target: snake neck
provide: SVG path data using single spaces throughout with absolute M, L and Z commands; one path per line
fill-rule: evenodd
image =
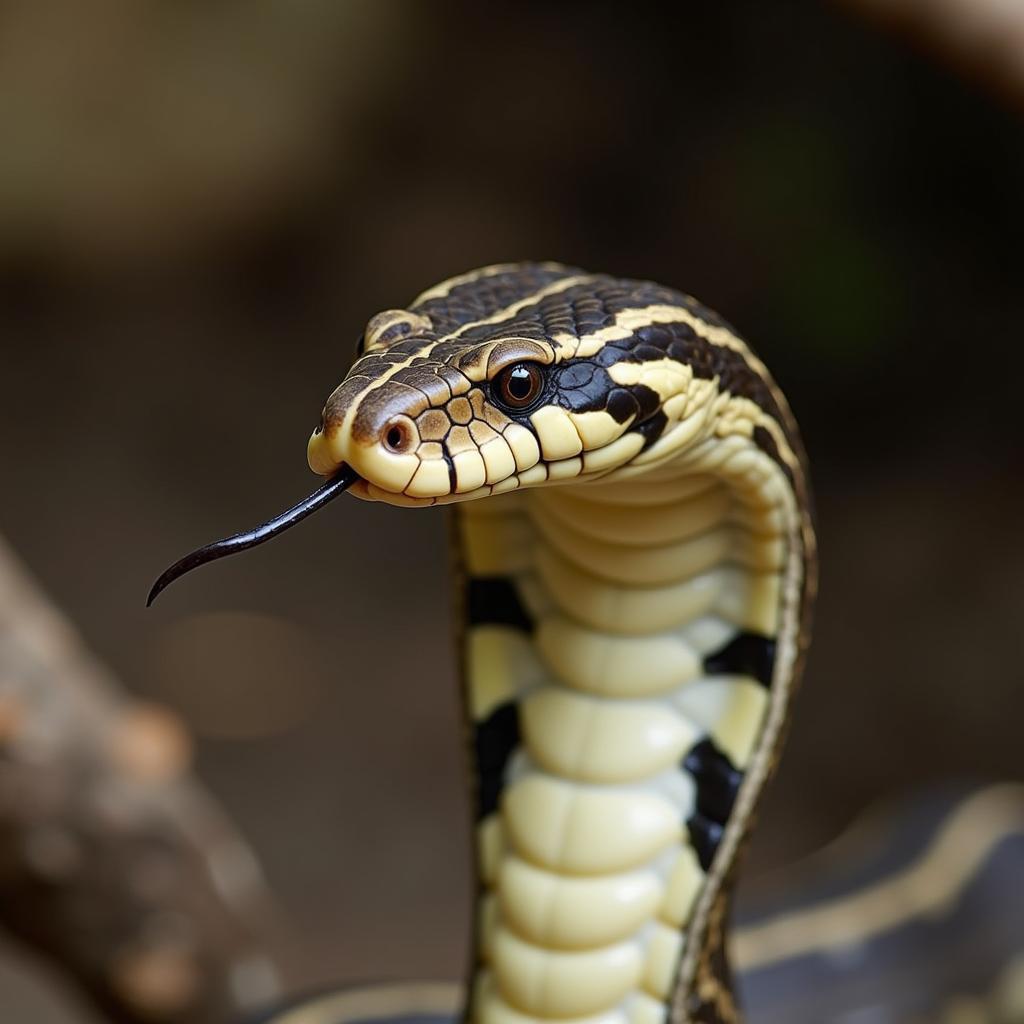
M 471 1017 L 487 1024 L 585 1018 L 594 1024 L 659 1024 L 667 1020 L 736 1021 L 723 950 L 728 901 L 739 846 L 775 754 L 797 661 L 805 527 L 778 464 L 744 438 L 698 446 L 659 467 L 602 481 L 525 491 L 462 506 L 458 522 L 467 586 L 463 659 L 467 710 L 475 738 L 477 863 L 480 877 Z

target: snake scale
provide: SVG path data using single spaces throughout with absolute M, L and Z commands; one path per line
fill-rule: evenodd
M 550 262 L 494 265 L 446 281 L 368 322 L 351 369 L 329 398 L 308 447 L 309 464 L 328 481 L 309 499 L 258 529 L 203 548 L 170 567 L 150 597 L 188 569 L 271 537 L 346 490 L 364 499 L 414 507 L 454 504 L 459 559 L 460 663 L 471 754 L 478 880 L 474 953 L 466 1016 L 479 1024 L 572 1021 L 590 1024 L 729 1024 L 739 1019 L 725 947 L 732 889 L 760 794 L 776 763 L 807 646 L 816 579 L 815 541 L 803 446 L 787 403 L 760 359 L 723 319 L 688 295 L 650 282 L 614 278 Z

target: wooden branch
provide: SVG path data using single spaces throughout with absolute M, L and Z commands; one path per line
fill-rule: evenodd
M 0 540 L 0 923 L 66 972 L 110 1019 L 125 1024 L 220 1024 L 278 995 L 278 970 L 263 945 L 269 901 L 256 860 L 219 809 L 190 774 L 190 740 L 178 719 L 168 710 L 128 698 L 89 652 L 71 626 L 44 598 Z

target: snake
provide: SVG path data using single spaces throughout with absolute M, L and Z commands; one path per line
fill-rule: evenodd
M 453 277 L 368 320 L 346 375 L 327 399 L 307 449 L 309 465 L 325 482 L 305 500 L 262 526 L 201 548 L 173 564 L 155 583 L 149 602 L 184 572 L 275 537 L 343 493 L 406 508 L 452 506 L 455 555 L 452 590 L 461 627 L 457 655 L 464 714 L 476 877 L 472 953 L 463 1018 L 474 1023 L 733 1024 L 741 1019 L 727 947 L 733 894 L 762 793 L 778 762 L 808 646 L 818 570 L 811 493 L 801 435 L 787 401 L 763 362 L 730 323 L 690 295 L 647 281 L 620 278 L 551 262 L 497 264 Z M 446 995 L 423 986 L 376 991 L 378 1014 L 429 1013 Z M 329 1012 L 288 1010 L 269 1019 L 282 1024 L 368 1019 L 340 995 Z

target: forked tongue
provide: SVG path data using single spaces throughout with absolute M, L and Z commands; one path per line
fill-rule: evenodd
M 184 556 L 164 571 L 154 584 L 147 597 L 147 608 L 167 586 L 186 573 L 211 561 L 255 547 L 286 531 L 329 502 L 353 485 L 360 478 L 354 470 L 346 465 L 311 494 L 289 509 L 270 520 L 248 531 L 239 533 L 206 545 Z

